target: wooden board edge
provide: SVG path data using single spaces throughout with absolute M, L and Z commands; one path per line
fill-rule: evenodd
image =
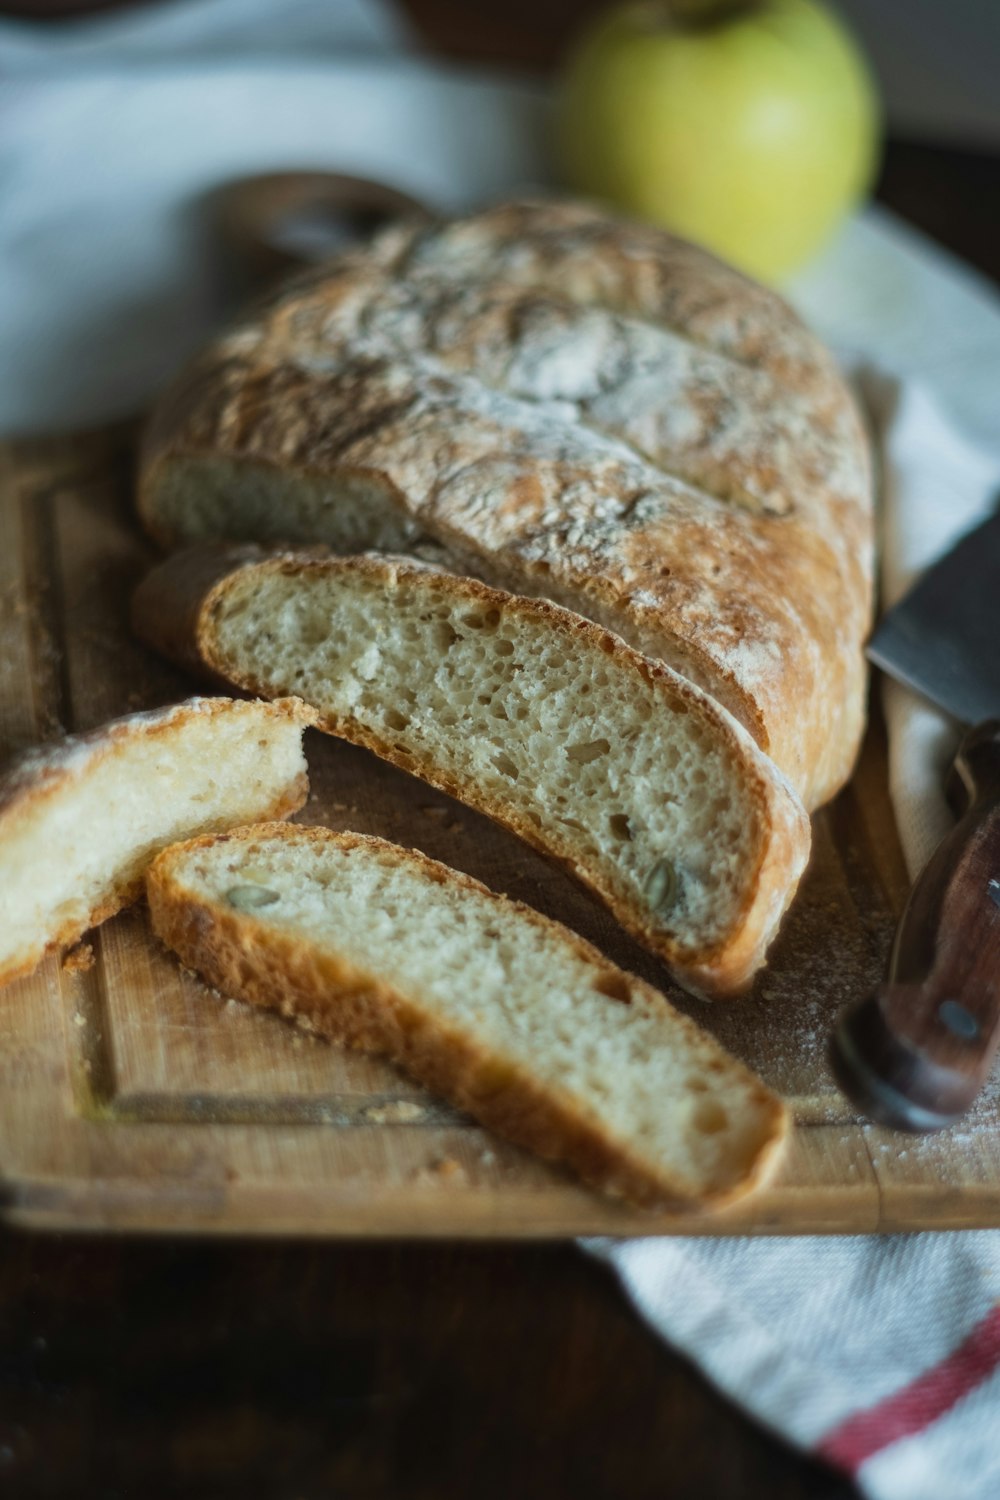
M 300 1182 L 247 1177 L 235 1169 L 206 1180 L 140 1174 L 121 1158 L 114 1173 L 84 1179 L 21 1172 L 0 1183 L 0 1221 L 15 1229 L 125 1233 L 284 1236 L 335 1239 L 446 1239 L 563 1240 L 584 1236 L 639 1237 L 669 1236 L 714 1237 L 868 1233 L 880 1230 L 881 1193 L 860 1131 L 820 1125 L 795 1131 L 786 1162 L 775 1180 L 725 1211 L 700 1215 L 648 1214 L 599 1198 L 567 1178 L 543 1186 L 487 1188 L 473 1181 L 444 1178 L 438 1186 L 398 1184 L 381 1192 L 377 1201 L 356 1185 L 329 1180 L 321 1192 Z M 1000 1223 L 1000 1198 L 981 1226 Z M 956 1216 L 967 1210 L 956 1201 Z

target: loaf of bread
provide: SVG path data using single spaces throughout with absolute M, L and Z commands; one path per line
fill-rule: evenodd
M 31 972 L 48 950 L 69 944 L 142 894 L 145 869 L 156 852 L 175 840 L 261 818 L 289 816 L 303 804 L 309 789 L 301 735 L 315 714 L 298 700 L 267 703 L 202 698 L 162 710 L 128 716 L 94 731 L 30 751 L 0 778 L 0 890 L 3 894 L 0 928 L 0 985 Z
M 271 824 L 178 844 L 159 855 L 146 878 L 153 929 L 182 960 L 222 993 L 278 1009 L 341 1043 L 388 1055 L 409 1073 L 499 1133 L 550 1159 L 569 1163 L 588 1183 L 641 1204 L 694 1209 L 729 1201 L 758 1183 L 773 1162 L 788 1124 L 783 1106 L 754 1076 L 642 981 L 613 967 L 596 950 L 557 924 L 419 853 L 358 834 Z
M 796 795 L 733 717 L 669 668 L 640 655 L 602 627 L 554 604 L 512 595 L 407 559 L 375 554 L 352 559 L 285 555 L 235 563 L 230 550 L 211 548 L 176 554 L 147 577 L 135 597 L 134 619 L 139 635 L 182 662 L 198 664 L 234 686 L 272 698 L 294 693 L 316 707 L 321 728 L 360 744 L 488 814 L 558 861 L 596 892 L 629 930 L 664 960 L 682 984 L 702 995 L 732 994 L 747 987 L 794 891 L 809 848 L 809 823 Z
M 393 226 L 362 251 L 349 253 L 284 288 L 213 345 L 162 400 L 146 433 L 138 505 L 147 528 L 166 546 L 213 538 L 328 544 L 338 551 L 435 549 L 448 566 L 520 594 L 547 597 L 607 626 L 645 655 L 665 661 L 725 706 L 787 775 L 810 808 L 828 798 L 849 775 L 863 728 L 865 675 L 862 647 L 872 604 L 872 487 L 868 445 L 853 402 L 827 353 L 782 300 L 685 242 L 577 203 L 542 201 L 507 204 L 451 223 Z

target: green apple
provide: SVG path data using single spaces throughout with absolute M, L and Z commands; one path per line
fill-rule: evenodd
M 870 186 L 877 162 L 880 133 L 877 93 L 862 55 L 840 22 L 815 0 L 633 0 L 596 19 L 569 57 L 556 102 L 557 152 L 570 185 L 700 242 L 753 275 L 776 281 L 811 257 Z

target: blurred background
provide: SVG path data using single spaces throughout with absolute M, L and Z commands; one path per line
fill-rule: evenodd
M 992 0 L 835 0 L 834 8 L 852 24 L 875 65 L 887 104 L 890 129 L 901 138 L 986 149 L 1000 147 L 1000 90 L 997 86 L 997 67 L 1000 60 L 1000 7 Z M 555 66 L 584 22 L 608 7 L 599 0 L 398 0 L 398 8 L 409 16 L 419 37 L 429 46 L 455 58 L 546 71 Z M 149 7 L 133 0 L 5 0 L 0 15 L 37 21 Z
M 540 183 L 582 192 L 681 232 L 756 275 L 781 285 L 819 333 L 844 353 L 859 349 L 876 314 L 885 337 L 866 350 L 885 364 L 941 383 L 942 365 L 977 367 L 975 314 L 963 317 L 961 339 L 950 339 L 953 310 L 918 328 L 914 310 L 924 298 L 909 276 L 925 252 L 896 224 L 853 214 L 871 196 L 993 278 L 1000 258 L 1000 167 L 1000 7 L 989 0 L 679 0 L 604 6 L 597 0 L 245 0 L 167 0 L 99 5 L 80 0 L 10 0 L 0 6 L 0 71 L 8 73 L 0 164 L 12 187 L 0 202 L 0 335 L 17 380 L 0 370 L 0 431 L 55 430 L 115 418 L 144 403 L 230 308 L 238 277 L 210 278 L 205 194 L 241 177 L 274 170 L 340 171 L 379 180 L 445 211 Z M 973 434 L 989 441 L 994 420 L 979 378 L 968 375 L 961 395 Z M 82 357 L 91 365 L 86 384 L 75 377 Z

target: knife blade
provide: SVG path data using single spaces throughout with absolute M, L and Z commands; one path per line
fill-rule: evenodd
M 869 643 L 868 656 L 877 665 L 971 727 L 963 738 L 948 775 L 946 794 L 957 820 L 914 884 L 898 926 L 884 981 L 876 992 L 845 1012 L 835 1031 L 830 1055 L 840 1087 L 872 1118 L 896 1128 L 927 1132 L 958 1122 L 981 1091 L 1000 1042 L 1000 512 L 966 535 L 887 613 Z
M 998 511 L 959 541 L 952 550 L 927 571 L 897 605 L 886 613 L 868 643 L 867 654 L 872 662 L 965 724 L 976 724 L 1000 714 L 1000 515 Z

